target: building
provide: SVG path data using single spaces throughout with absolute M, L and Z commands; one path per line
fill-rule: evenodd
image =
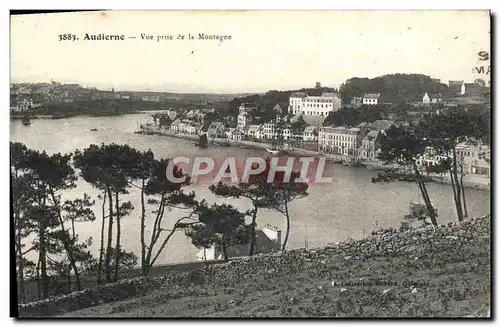
M 256 230 L 256 235 L 255 254 L 263 254 L 277 252 L 281 251 L 281 230 L 273 226 L 268 225 L 263 228 Z M 201 250 L 196 256 L 198 260 L 206 261 L 213 260 L 223 260 L 222 248 L 214 245 L 209 248 Z M 249 244 L 244 244 L 242 245 L 237 245 L 231 246 L 226 249 L 228 258 L 235 258 L 248 256 L 249 250 Z
M 257 125 L 248 125 L 248 127 L 246 130 L 246 135 L 250 138 L 257 139 L 261 139 L 265 138 L 264 127 L 265 126 Z
M 442 97 L 440 93 L 428 93 L 426 92 L 423 97 L 422 100 L 422 102 L 424 105 L 437 104 L 442 102 Z
M 367 133 L 365 137 L 362 139 L 360 148 L 358 150 L 359 158 L 362 160 L 377 160 L 378 156 L 381 151 L 380 148 L 381 132 L 377 130 L 372 130 Z
M 480 84 L 474 83 L 465 83 L 465 81 L 462 85 L 461 90 L 461 95 L 470 96 L 482 96 L 483 94 L 483 88 Z
M 178 131 L 179 133 L 192 134 L 196 134 L 198 127 L 195 122 L 192 121 L 187 119 L 183 119 L 178 125 Z
M 327 126 L 319 128 L 318 139 L 318 147 L 320 151 L 345 156 L 354 157 L 358 157 L 358 150 L 361 145 L 361 142 L 367 131 L 367 125 L 359 125 L 361 126 L 348 128 L 343 126 L 334 127 L 332 126 Z
M 181 120 L 179 119 L 175 119 L 177 120 L 174 120 L 170 126 L 171 131 L 178 132 L 179 132 L 179 125 L 181 122 Z
M 382 133 L 383 134 L 385 134 L 385 131 L 390 128 L 390 127 L 395 125 L 395 123 L 393 121 L 389 120 L 377 120 L 369 124 L 368 125 L 368 129 L 371 130 L 376 130 Z
M 380 93 L 370 93 L 364 95 L 362 101 L 363 105 L 378 105 L 379 103 Z
M 454 81 L 450 80 L 448 83 L 448 85 L 451 95 L 453 95 L 454 96 L 463 94 L 463 87 L 464 81 Z
M 224 133 L 225 129 L 223 123 L 221 122 L 212 122 L 207 131 L 207 137 L 211 138 L 215 138 L 224 137 Z
M 33 109 L 37 107 L 39 107 L 43 104 L 37 103 L 35 103 L 31 100 L 26 98 L 21 101 L 19 101 L 12 106 L 10 107 L 11 111 L 18 112 L 22 112 L 26 111 L 30 109 Z
M 304 128 L 303 135 L 302 134 L 303 141 L 317 141 L 318 139 L 318 127 L 314 126 L 308 126 Z
M 274 139 L 276 135 L 276 125 L 275 123 L 271 121 L 264 124 L 263 128 L 264 136 L 265 139 Z
M 238 114 L 237 123 L 237 128 L 241 130 L 242 129 L 250 123 L 251 119 L 251 115 L 247 112 L 243 111 Z
M 298 114 L 301 112 L 302 108 L 302 103 L 303 99 L 307 97 L 307 93 L 303 92 L 295 92 L 290 96 L 289 101 L 289 108 L 288 112 L 293 114 L 294 115 Z
M 330 112 L 339 110 L 341 107 L 341 100 L 336 94 L 332 93 L 324 93 L 320 96 L 308 96 L 307 93 L 301 92 L 296 92 L 290 96 L 289 103 L 289 108 L 288 112 L 294 115 L 303 114 L 301 115 L 322 116 L 327 116 Z

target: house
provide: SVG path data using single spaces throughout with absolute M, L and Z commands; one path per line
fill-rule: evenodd
M 474 83 L 463 83 L 462 86 L 461 91 L 461 95 L 470 96 L 482 96 L 483 94 L 483 88 L 480 84 Z
M 366 135 L 362 140 L 360 148 L 358 149 L 358 153 L 361 160 L 374 160 L 378 158 L 378 154 L 381 152 L 380 147 L 381 132 L 378 130 L 372 130 L 366 134 Z
M 462 87 L 464 83 L 464 81 L 454 81 L 450 80 L 448 84 L 448 87 L 450 92 L 452 96 L 460 95 L 464 93 L 461 92 L 465 92 Z
M 181 124 L 181 120 L 179 119 L 175 119 L 177 120 L 174 120 L 170 126 L 170 129 L 175 132 L 179 132 L 179 125 Z
M 21 112 L 26 111 L 30 109 L 33 109 L 42 105 L 43 104 L 37 103 L 35 103 L 31 100 L 26 98 L 21 101 L 18 101 L 15 105 L 11 106 L 11 108 L 10 109 L 15 112 Z
M 242 129 L 247 125 L 248 125 L 251 120 L 251 117 L 249 113 L 244 111 L 238 114 L 237 127 L 238 129 Z
M 222 122 L 212 122 L 208 128 L 207 133 L 207 137 L 212 138 L 224 137 L 224 130 L 225 130 L 224 126 Z
M 225 131 L 225 137 L 229 139 L 232 139 L 232 137 L 236 130 L 236 128 L 227 128 Z
M 239 130 L 235 130 L 231 137 L 232 140 L 239 140 L 237 141 L 243 140 L 245 135 L 244 134 L 243 132 Z
M 363 105 L 378 105 L 380 96 L 380 93 L 368 93 L 370 94 L 365 94 L 362 101 Z
M 258 139 L 263 139 L 265 136 L 264 131 L 264 127 L 260 125 L 248 125 L 248 129 L 246 129 L 246 134 L 249 138 Z
M 264 129 L 264 138 L 267 139 L 274 139 L 276 135 L 276 128 L 275 123 L 271 121 L 264 124 L 263 131 Z
M 256 230 L 255 254 L 262 254 L 279 252 L 281 248 L 281 230 L 273 226 L 267 225 L 264 228 Z M 218 246 L 213 245 L 209 248 L 203 249 L 196 255 L 197 259 L 202 261 L 217 260 L 222 260 L 223 258 L 222 249 Z M 228 258 L 235 258 L 248 256 L 250 244 L 243 244 L 241 245 L 237 245 L 231 246 L 226 249 Z
M 314 126 L 308 126 L 304 129 L 302 137 L 304 141 L 317 141 L 318 139 L 318 127 Z
M 422 100 L 422 102 L 424 105 L 437 104 L 442 102 L 442 97 L 440 93 L 428 93 L 426 92 L 423 97 Z
M 369 124 L 368 125 L 368 129 L 371 130 L 375 130 L 379 131 L 383 134 L 385 134 L 385 131 L 391 127 L 391 126 L 395 125 L 394 121 L 388 120 L 377 120 Z

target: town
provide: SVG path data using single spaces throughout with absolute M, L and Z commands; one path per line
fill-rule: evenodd
M 331 92 L 324 92 L 319 82 L 313 90 L 314 96 L 304 92 L 292 92 L 288 99 L 288 105 L 278 102 L 260 108 L 256 102 L 244 102 L 239 105 L 236 117 L 225 115 L 218 115 L 219 111 L 214 108 L 203 108 L 187 110 L 170 108 L 153 115 L 151 121 L 140 126 L 140 133 L 154 133 L 188 138 L 204 135 L 213 143 L 227 146 L 232 144 L 243 147 L 253 147 L 265 149 L 272 153 L 290 153 L 319 155 L 345 165 L 362 166 L 377 168 L 384 167 L 384 162 L 379 157 L 386 130 L 393 126 L 402 126 L 417 122 L 425 115 L 463 108 L 471 108 L 479 110 L 489 107 L 489 88 L 479 81 L 468 83 L 461 81 L 449 81 L 446 87 L 447 95 L 442 92 L 426 92 L 418 94 L 402 103 L 397 104 L 390 102 L 380 93 L 365 93 L 359 96 L 354 96 L 349 103 L 343 105 L 340 92 L 336 88 Z M 463 142 L 455 146 L 464 166 L 464 174 L 476 187 L 489 188 L 490 168 L 490 145 L 467 142 Z M 415 161 L 423 170 L 436 165 L 446 157 L 430 149 Z M 354 112 L 362 114 L 356 119 L 342 123 L 343 117 L 347 117 Z M 433 80 L 434 84 L 440 85 L 440 80 Z M 266 114 L 266 120 L 261 119 Z

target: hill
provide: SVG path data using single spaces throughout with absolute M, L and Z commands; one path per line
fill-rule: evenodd
M 361 97 L 366 93 L 380 93 L 382 102 L 403 103 L 410 99 L 418 98 L 427 92 L 430 93 L 442 93 L 444 96 L 449 94 L 448 85 L 437 82 L 429 76 L 421 74 L 388 74 L 373 78 L 365 78 L 355 77 L 348 79 L 345 83 L 340 86 L 340 91 L 342 98 L 342 103 L 349 103 L 355 97 Z
M 312 250 L 299 249 L 277 254 L 238 259 L 225 264 L 218 264 L 189 272 L 146 278 L 136 278 L 44 301 L 19 306 L 21 316 L 36 316 L 63 315 L 67 317 L 311 317 L 459 317 L 474 316 L 489 317 L 491 301 L 490 215 L 434 228 L 420 228 L 403 231 L 389 230 L 375 232 L 369 237 L 360 241 L 349 240 L 340 244 Z

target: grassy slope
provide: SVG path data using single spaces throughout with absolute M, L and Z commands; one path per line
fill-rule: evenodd
M 110 303 L 69 313 L 65 317 L 197 317 L 284 317 L 313 317 L 317 316 L 332 317 L 391 317 L 490 316 L 490 246 L 488 237 L 480 236 L 467 244 L 451 239 L 434 240 L 416 247 L 412 253 L 374 257 L 365 261 L 347 257 L 322 255 L 308 261 L 304 268 L 294 273 L 278 273 L 265 269 L 260 273 L 245 277 L 239 280 L 230 275 L 216 281 L 195 281 L 189 287 L 179 286 L 161 288 L 144 296 L 120 302 Z M 346 281 L 361 282 L 367 283 L 381 280 L 398 283 L 397 286 L 378 285 L 366 286 L 345 286 Z M 410 286 L 411 283 L 419 284 L 414 292 Z M 332 286 L 332 280 L 337 284 Z

